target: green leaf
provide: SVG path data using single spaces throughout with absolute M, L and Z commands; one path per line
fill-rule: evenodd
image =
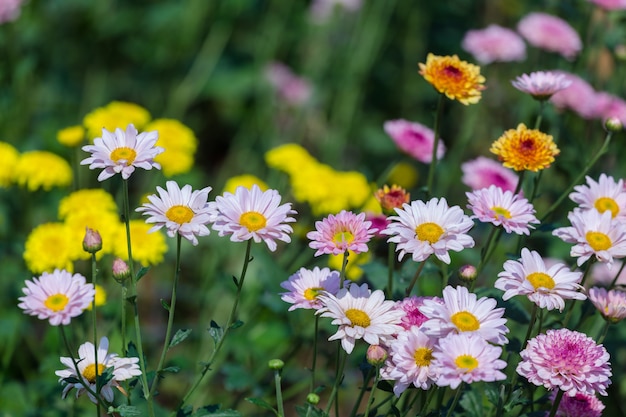
M 114 367 L 107 367 L 103 373 L 98 375 L 97 382 L 98 380 L 98 386 L 102 387 L 103 386 L 107 384 L 113 377 L 113 375 Z
M 244 322 L 240 320 L 238 320 L 231 324 L 230 329 L 236 329 L 242 326 L 243 326 Z
M 136 282 L 137 282 L 144 276 L 145 276 L 150 269 L 150 267 L 143 267 L 137 272 L 136 277 Z
M 303 406 L 297 406 L 295 407 L 297 414 L 298 417 L 328 417 L 328 414 L 325 414 L 322 410 L 311 405 L 307 405 Z M 309 412 L 309 408 L 310 406 L 310 410 Z
M 482 398 L 474 391 L 466 391 L 459 402 L 460 404 L 467 413 L 467 417 L 481 417 L 483 414 Z
M 180 371 L 180 367 L 174 366 L 170 366 L 170 367 L 163 368 L 161 372 L 163 373 L 166 372 L 177 373 Z
M 215 321 L 211 320 L 210 324 L 210 328 L 208 330 L 209 333 L 213 340 L 217 345 L 222 338 L 224 333 L 224 331 Z
M 198 409 L 193 413 L 193 417 L 211 416 L 226 417 L 241 417 L 240 411 L 232 410 L 220 410 L 218 405 L 208 405 Z
M 116 407 L 115 408 L 111 406 L 108 409 L 108 414 L 111 414 L 115 412 L 118 413 L 121 417 L 125 417 L 138 416 L 142 415 L 142 412 L 136 407 L 134 406 L 123 405 Z
M 179 329 L 174 336 L 171 341 L 168 348 L 172 348 L 186 339 L 192 331 L 192 329 Z
M 160 301 L 162 306 L 165 310 L 169 312 L 170 310 L 170 306 L 165 300 L 161 299 Z
M 276 409 L 275 409 L 268 403 L 264 400 L 260 398 L 245 398 L 245 400 L 262 408 L 272 411 L 277 415 L 278 415 L 278 413 Z

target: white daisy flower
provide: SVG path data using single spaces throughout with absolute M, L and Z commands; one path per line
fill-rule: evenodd
M 326 293 L 318 296 L 324 307 L 315 312 L 323 317 L 329 317 L 333 319 L 332 324 L 339 326 L 338 331 L 327 340 L 335 340 L 340 339 L 343 348 L 349 355 L 354 348 L 356 339 L 363 339 L 371 345 L 378 345 L 383 343 L 393 335 L 403 330 L 399 324 L 404 313 L 402 311 L 395 309 L 395 301 L 385 300 L 383 291 L 377 290 L 370 292 L 365 283 L 361 286 L 353 284 L 347 288 L 341 289 L 336 296 Z
M 147 197 L 150 202 L 144 204 L 135 210 L 147 216 L 146 223 L 154 223 L 153 227 L 147 232 L 151 233 L 165 227 L 169 237 L 174 237 L 177 233 L 195 245 L 199 244 L 196 236 L 206 236 L 211 233 L 207 226 L 209 222 L 209 210 L 208 197 L 211 187 L 206 187 L 200 190 L 193 191 L 191 185 L 186 185 L 181 189 L 175 181 L 166 181 L 167 191 L 157 186 L 158 197 L 155 193 Z
M 506 321 L 503 317 L 505 308 L 496 308 L 497 303 L 495 299 L 484 297 L 477 299 L 476 294 L 470 293 L 466 287 L 461 286 L 457 287 L 447 286 L 443 291 L 443 304 L 433 300 L 424 300 L 424 304 L 418 309 L 430 319 L 423 324 L 421 329 L 430 337 L 441 338 L 453 333 L 460 333 L 477 334 L 491 343 L 500 344 L 509 343 L 504 335 L 510 331 L 505 325 Z
M 288 280 L 281 283 L 280 286 L 289 291 L 281 294 L 281 299 L 286 302 L 292 304 L 288 311 L 291 311 L 299 308 L 310 309 L 320 309 L 323 305 L 318 296 L 324 292 L 336 295 L 340 288 L 340 272 L 324 268 L 314 267 L 313 271 L 305 268 L 300 268 L 297 273 L 290 276 Z
M 209 203 L 212 227 L 221 236 L 231 235 L 230 240 L 234 242 L 240 242 L 252 239 L 257 243 L 264 241 L 271 251 L 275 251 L 277 246 L 275 240 L 286 242 L 291 242 L 289 234 L 293 232 L 292 226 L 284 223 L 295 222 L 294 218 L 289 216 L 296 214 L 296 211 L 291 209 L 291 203 L 280 204 L 281 196 L 276 190 L 270 189 L 263 192 L 256 184 L 250 189 L 241 186 L 236 189 L 235 194 L 227 192 L 222 196 L 218 196 L 215 202 Z
M 579 185 L 574 187 L 574 191 L 569 196 L 571 200 L 578 204 L 581 209 L 588 210 L 594 208 L 600 212 L 610 211 L 613 218 L 626 219 L 626 192 L 623 179 L 616 181 L 611 177 L 603 173 L 600 176 L 598 182 L 595 181 L 588 176 L 586 177 L 587 185 Z
M 98 181 L 103 181 L 119 173 L 123 179 L 128 179 L 137 166 L 146 170 L 154 168 L 161 169 L 160 164 L 154 162 L 154 158 L 165 150 L 155 145 L 158 139 L 158 131 L 138 133 L 134 125 L 129 124 L 125 131 L 117 127 L 114 133 L 102 128 L 102 138 L 94 138 L 94 144 L 81 147 L 86 152 L 90 152 L 91 156 L 81 161 L 80 165 L 89 165 L 90 170 L 104 168 L 98 177 Z
M 418 200 L 403 205 L 402 209 L 395 208 L 397 215 L 389 218 L 391 222 L 387 228 L 380 233 L 391 236 L 387 241 L 398 244 L 396 249 L 399 253 L 398 259 L 402 260 L 405 254 L 411 254 L 414 261 L 419 262 L 424 261 L 432 254 L 448 265 L 451 261 L 448 251 L 452 250 L 457 252 L 474 246 L 474 239 L 466 233 L 471 229 L 474 223 L 463 211 L 459 206 L 449 207 L 445 198 L 434 198 L 425 203 Z
M 114 398 L 113 386 L 125 394 L 124 390 L 120 387 L 119 382 L 142 374 L 138 365 L 139 359 L 135 357 L 127 358 L 122 358 L 113 353 L 108 353 L 109 342 L 107 338 L 103 337 L 100 341 L 97 353 L 97 364 L 95 358 L 95 348 L 93 344 L 89 342 L 84 343 L 79 347 L 78 356 L 75 360 L 77 364 L 78 371 L 83 380 L 88 383 L 90 389 L 96 393 L 96 376 L 104 373 L 106 369 L 112 368 L 112 378 L 103 386 L 101 386 L 99 394 L 108 402 L 112 402 Z M 64 399 L 72 388 L 77 388 L 76 397 L 86 393 L 92 402 L 97 403 L 97 399 L 89 392 L 81 382 L 74 382 L 80 379 L 73 361 L 71 357 L 61 357 L 60 361 L 67 368 L 54 372 L 60 379 L 58 381 L 65 385 L 62 396 Z M 71 378 L 72 382 L 68 382 L 67 378 Z
M 558 263 L 548 268 L 538 252 L 522 248 L 521 257 L 518 261 L 509 260 L 504 263 L 504 271 L 500 272 L 494 286 L 505 292 L 502 298 L 506 301 L 516 295 L 525 295 L 534 303 L 541 308 L 549 310 L 557 309 L 561 312 L 566 304 L 564 300 L 569 299 L 585 300 L 587 297 L 581 292 L 582 288 L 579 284 L 582 278 L 582 273 L 578 271 L 570 271 L 566 264 Z

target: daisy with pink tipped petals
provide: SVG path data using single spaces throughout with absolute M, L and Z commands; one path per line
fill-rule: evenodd
M 597 182 L 588 176 L 586 177 L 587 185 L 579 185 L 574 187 L 574 191 L 569 196 L 571 200 L 578 204 L 582 210 L 589 210 L 594 208 L 600 212 L 610 211 L 613 218 L 626 219 L 626 190 L 623 179 L 616 181 L 614 178 L 603 173 Z
M 423 163 L 431 163 L 434 144 L 435 143 L 434 132 L 429 128 L 417 122 L 412 122 L 401 119 L 386 121 L 384 124 L 384 130 L 391 138 L 399 149 L 415 159 Z M 437 148 L 436 158 L 439 160 L 444 156 L 445 147 L 440 139 Z
M 328 268 L 324 268 L 314 267 L 313 271 L 305 268 L 300 268 L 297 273 L 290 276 L 288 280 L 281 283 L 280 286 L 289 291 L 281 294 L 281 299 L 286 302 L 292 304 L 288 311 L 291 311 L 299 308 L 308 309 L 318 309 L 324 306 L 318 297 L 323 292 L 336 295 L 340 288 L 340 275 L 338 271 L 332 271 Z
M 445 198 L 434 198 L 425 203 L 417 200 L 405 205 L 400 209 L 396 209 L 397 216 L 390 216 L 391 225 L 380 233 L 392 236 L 387 240 L 397 244 L 396 249 L 399 253 L 398 259 L 402 260 L 405 254 L 411 254 L 414 261 L 419 262 L 424 261 L 432 254 L 445 263 L 450 264 L 451 260 L 448 252 L 452 250 L 458 252 L 466 248 L 474 247 L 474 239 L 466 233 L 474 226 L 473 221 L 467 216 L 459 206 L 449 207 Z
M 98 181 L 103 181 L 119 173 L 123 179 L 127 180 L 137 167 L 147 170 L 154 168 L 161 169 L 160 164 L 154 162 L 154 158 L 165 150 L 155 145 L 158 139 L 158 131 L 144 132 L 139 134 L 134 125 L 129 124 L 125 131 L 117 127 L 114 133 L 102 128 L 102 138 L 95 138 L 93 144 L 82 147 L 85 152 L 90 152 L 91 156 L 81 161 L 80 165 L 88 165 L 91 170 L 104 168 L 98 177 Z
M 481 381 L 488 382 L 506 380 L 506 375 L 500 371 L 506 367 L 506 362 L 500 359 L 502 348 L 498 346 L 493 346 L 477 334 L 452 334 L 444 338 L 440 339 L 433 353 L 434 359 L 432 365 L 438 376 L 436 386 L 447 386 L 455 390 L 463 382 L 470 383 Z
M 512 170 L 502 166 L 503 163 L 481 156 L 474 159 L 461 164 L 461 169 L 463 173 L 461 180 L 462 183 L 468 186 L 473 190 L 485 188 L 494 185 L 504 190 L 513 192 L 516 188 L 519 178 Z
M 588 298 L 581 292 L 582 288 L 579 284 L 582 278 L 582 273 L 578 271 L 571 271 L 567 265 L 558 263 L 548 267 L 539 253 L 523 248 L 521 252 L 521 258 L 516 261 L 508 260 L 503 264 L 504 271 L 500 272 L 494 286 L 504 292 L 502 299 L 506 301 L 516 295 L 524 295 L 539 307 L 549 310 L 557 309 L 561 312 L 565 305 L 565 300 L 569 299 L 584 300 Z
M 516 77 L 516 80 L 512 81 L 512 85 L 517 89 L 532 96 L 536 99 L 541 101 L 546 100 L 556 93 L 568 87 L 572 84 L 572 80 L 568 79 L 564 73 L 560 73 L 547 71 L 538 71 Z
M 85 277 L 79 274 L 73 274 L 65 270 L 56 269 L 51 273 L 44 272 L 40 277 L 25 281 L 26 287 L 22 289 L 25 296 L 20 297 L 18 307 L 24 310 L 25 314 L 36 316 L 42 320 L 48 320 L 51 326 L 66 325 L 70 324 L 72 318 L 79 316 L 92 302 L 95 296 L 94 286 L 86 281 Z
M 612 374 L 609 361 L 610 355 L 602 345 L 597 345 L 593 339 L 582 333 L 563 328 L 556 330 L 550 330 L 529 340 L 525 349 L 520 352 L 522 360 L 518 365 L 516 371 L 534 385 L 543 386 L 549 390 L 558 389 L 563 391 L 569 396 L 574 396 L 580 393 L 590 395 L 597 393 L 607 396 L 606 389 L 611 382 L 610 378 Z
M 361 286 L 354 284 L 340 290 L 336 296 L 325 292 L 318 297 L 324 306 L 315 313 L 324 317 L 329 317 L 333 319 L 332 324 L 338 326 L 337 332 L 330 337 L 329 341 L 340 339 L 343 348 L 349 355 L 354 348 L 356 340 L 361 339 L 372 345 L 377 345 L 385 343 L 395 334 L 401 332 L 402 328 L 399 324 L 403 313 L 395 308 L 395 301 L 385 300 L 384 294 L 380 289 L 370 292 L 365 283 Z
M 368 243 L 378 230 L 372 227 L 372 223 L 366 219 L 365 213 L 355 214 L 349 211 L 342 210 L 338 215 L 330 215 L 321 221 L 316 221 L 315 226 L 316 230 L 307 233 L 307 238 L 311 240 L 309 244 L 310 247 L 317 250 L 314 256 L 319 256 L 323 254 L 330 254 L 337 255 L 342 254 L 349 250 L 357 254 L 368 251 Z
M 500 188 L 493 185 L 492 186 L 466 194 L 469 203 L 468 208 L 472 210 L 474 214 L 473 218 L 477 218 L 479 221 L 491 223 L 497 226 L 502 226 L 507 233 L 512 233 L 530 235 L 530 228 L 535 228 L 530 224 L 538 224 L 539 220 L 534 216 L 535 210 L 528 200 L 518 195 L 514 195 L 511 191 L 504 191 Z
M 424 332 L 432 337 L 441 338 L 451 334 L 465 333 L 470 334 L 476 334 L 488 341 L 495 344 L 505 344 L 509 341 L 504 335 L 510 331 L 506 326 L 506 321 L 503 317 L 505 308 L 496 308 L 497 303 L 495 299 L 484 297 L 477 299 L 476 294 L 470 293 L 466 287 L 461 286 L 457 287 L 447 286 L 443 291 L 443 304 L 435 300 L 425 300 L 419 311 L 430 318 L 421 327 Z
M 612 218 L 612 212 L 608 210 L 600 214 L 595 208 L 587 211 L 575 210 L 569 213 L 568 218 L 573 226 L 555 229 L 552 234 L 566 242 L 575 244 L 570 251 L 570 256 L 578 258 L 577 263 L 579 267 L 593 256 L 599 261 L 607 264 L 610 269 L 615 258 L 622 258 L 626 256 L 626 225 L 622 222 Z
M 277 249 L 276 239 L 287 243 L 291 241 L 289 234 L 293 232 L 292 227 L 286 223 L 295 222 L 295 218 L 289 217 L 297 213 L 291 209 L 291 203 L 280 204 L 281 196 L 276 190 L 270 189 L 263 191 L 255 184 L 251 189 L 241 186 L 237 188 L 234 194 L 227 192 L 217 197 L 215 202 L 209 203 L 210 221 L 214 230 L 221 236 L 231 235 L 230 240 L 234 242 L 240 242 L 252 239 L 258 243 L 265 242 L 271 252 Z
M 607 321 L 612 323 L 616 323 L 626 318 L 626 292 L 622 291 L 623 290 L 612 289 L 608 291 L 604 288 L 598 287 L 589 288 L 589 299 Z
M 190 185 L 186 185 L 181 188 L 175 181 L 166 181 L 166 190 L 157 186 L 158 196 L 154 194 L 147 197 L 149 201 L 135 210 L 147 216 L 146 223 L 155 225 L 147 232 L 151 233 L 166 227 L 168 236 L 173 237 L 178 233 L 194 245 L 198 244 L 197 236 L 206 236 L 211 233 L 207 226 L 209 222 L 209 216 L 208 197 L 211 187 L 207 187 L 194 191 Z

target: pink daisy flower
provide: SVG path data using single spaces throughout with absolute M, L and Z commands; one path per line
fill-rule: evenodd
M 450 334 L 457 334 L 462 333 L 475 334 L 492 343 L 499 344 L 505 344 L 509 342 L 504 335 L 510 331 L 506 326 L 506 321 L 503 317 L 505 308 L 496 308 L 497 303 L 495 299 L 484 297 L 477 299 L 476 294 L 470 293 L 466 287 L 461 286 L 457 287 L 447 286 L 443 291 L 443 304 L 435 300 L 424 300 L 423 305 L 419 308 L 422 313 L 429 318 L 420 328 L 428 335 L 437 338 L 445 337 Z
M 25 314 L 36 316 L 42 320 L 48 320 L 51 326 L 68 325 L 73 317 L 79 316 L 93 301 L 95 294 L 94 286 L 86 281 L 85 277 L 79 274 L 72 274 L 65 270 L 56 269 L 51 273 L 44 272 L 40 277 L 25 281 L 26 287 L 22 289 L 25 296 L 20 297 L 18 307 L 24 310 Z
M 257 243 L 265 242 L 271 252 L 277 249 L 276 239 L 287 243 L 291 241 L 289 234 L 293 232 L 292 227 L 286 223 L 295 222 L 295 218 L 289 216 L 296 214 L 296 211 L 291 209 L 291 203 L 280 204 L 281 196 L 276 190 L 270 189 L 263 191 L 255 184 L 249 189 L 243 186 L 237 187 L 234 194 L 227 192 L 217 197 L 215 202 L 209 202 L 210 221 L 214 230 L 221 236 L 230 235 L 230 240 L 234 242 L 241 242 L 252 239 Z
M 22 0 L 2 0 L 0 3 L 0 24 L 16 20 L 20 14 L 20 9 L 22 4 Z
M 612 323 L 616 323 L 626 318 L 626 292 L 614 289 L 607 291 L 606 289 L 599 287 L 594 287 L 589 290 L 589 299 L 607 321 Z
M 518 181 L 518 176 L 511 170 L 502 166 L 502 163 L 479 155 L 476 159 L 462 163 L 461 168 L 463 175 L 460 182 L 468 186 L 473 190 L 485 188 L 494 185 L 504 190 L 513 192 L 516 188 Z
M 566 264 L 558 263 L 548 267 L 538 252 L 523 248 L 521 252 L 521 258 L 516 261 L 508 260 L 503 265 L 504 271 L 500 272 L 494 286 L 498 289 L 504 291 L 503 300 L 507 300 L 517 295 L 526 295 L 528 299 L 540 307 L 549 310 L 557 309 L 561 312 L 566 304 L 564 300 L 569 299 L 585 300 L 586 296 L 581 292 L 582 288 L 579 284 L 582 278 L 582 273 L 578 271 L 570 271 Z
M 338 271 L 332 271 L 328 268 L 324 268 L 314 267 L 313 271 L 304 268 L 300 268 L 297 273 L 290 276 L 288 280 L 281 283 L 280 286 L 289 291 L 281 294 L 281 299 L 286 302 L 292 304 L 288 311 L 291 311 L 299 308 L 308 309 L 318 309 L 324 306 L 318 297 L 323 292 L 336 295 L 340 288 L 340 275 Z
M 433 300 L 442 304 L 444 303 L 439 297 L 411 296 L 397 302 L 397 308 L 405 313 L 400 324 L 405 330 L 409 330 L 412 326 L 421 327 L 423 323 L 427 321 L 430 318 L 423 314 L 419 309 L 423 305 L 425 300 Z
M 535 228 L 530 224 L 538 224 L 539 220 L 534 216 L 535 210 L 528 200 L 518 195 L 513 195 L 512 191 L 504 191 L 500 188 L 492 184 L 490 187 L 475 191 L 471 193 L 466 193 L 469 202 L 468 208 L 472 210 L 474 214 L 471 218 L 477 218 L 479 221 L 491 223 L 497 226 L 502 226 L 507 233 L 512 233 L 530 235 L 530 228 Z
M 499 26 L 491 23 L 487 28 L 478 30 L 470 30 L 465 34 L 461 45 L 463 49 L 473 55 L 476 60 L 481 64 L 489 64 L 493 62 L 501 62 L 522 61 L 526 59 L 526 46 L 523 39 L 513 30 Z
M 589 395 L 580 393 L 573 396 L 563 396 L 559 404 L 555 417 L 601 417 L 603 411 L 605 407 L 603 403 L 594 395 Z M 555 389 L 550 396 L 550 400 L 554 403 L 557 393 Z M 545 417 L 549 417 L 549 412 L 545 412 Z
M 570 396 L 581 394 L 593 395 L 597 392 L 603 395 L 607 395 L 606 388 L 610 384 L 611 370 L 609 360 L 609 354 L 602 345 L 597 345 L 593 339 L 582 333 L 563 328 L 556 330 L 550 330 L 529 340 L 525 349 L 520 352 L 522 360 L 518 365 L 516 372 L 538 387 L 542 385 L 549 390 L 560 389 Z
M 606 264 L 597 264 L 592 265 L 590 274 L 593 284 L 607 287 L 611 285 L 616 276 L 617 272 L 621 271 L 614 285 L 626 287 L 626 268 L 622 269 L 623 262 L 619 261 L 615 261 L 612 269 L 607 268 Z
M 532 96 L 538 100 L 546 100 L 556 93 L 567 88 L 572 84 L 572 80 L 567 78 L 564 73 L 537 71 L 517 77 L 516 80 L 512 81 L 512 85 L 517 89 Z
M 412 122 L 402 119 L 388 121 L 384 123 L 384 130 L 391 138 L 399 149 L 415 159 L 423 163 L 431 163 L 434 143 L 434 132 L 426 126 L 416 122 Z M 444 156 L 445 150 L 445 146 L 439 139 L 436 156 L 438 160 Z
M 626 0 L 588 0 L 592 3 L 604 9 L 609 11 L 618 10 L 626 10 Z
M 578 34 L 567 22 L 560 18 L 549 14 L 535 12 L 527 15 L 518 23 L 517 30 L 530 44 L 538 48 L 558 53 L 569 60 L 573 60 L 582 48 L 582 42 Z
M 568 109 L 573 111 L 581 117 L 585 119 L 593 119 L 597 117 L 596 96 L 597 94 L 593 87 L 585 80 L 574 74 L 559 71 L 558 73 L 564 74 L 567 80 L 571 81 L 570 86 L 556 93 L 550 98 L 550 102 L 558 109 Z
M 312 95 L 312 88 L 309 81 L 294 74 L 288 66 L 278 62 L 272 62 L 267 65 L 265 72 L 265 77 L 276 92 L 279 97 L 287 103 L 295 105 L 301 105 L 307 102 Z
M 368 251 L 367 244 L 378 230 L 372 227 L 372 222 L 365 220 L 365 213 L 355 214 L 350 211 L 342 210 L 338 215 L 330 215 L 321 221 L 316 221 L 315 226 L 316 230 L 307 233 L 307 238 L 311 240 L 309 244 L 310 247 L 317 250 L 314 256 L 319 256 L 323 254 L 330 254 L 337 255 L 342 254 L 348 250 L 352 251 L 357 254 Z
M 372 229 L 376 229 L 374 236 L 378 238 L 386 237 L 380 233 L 382 230 L 386 229 L 390 222 L 387 217 L 383 214 L 379 214 L 367 213 L 366 218 L 367 221 L 371 222 Z
M 594 255 L 598 261 L 606 263 L 610 270 L 614 259 L 626 257 L 626 225 L 622 222 L 612 218 L 611 210 L 601 214 L 595 208 L 586 211 L 576 210 L 569 213 L 568 218 L 573 226 L 554 229 L 553 235 L 568 243 L 575 243 L 570 252 L 570 256 L 578 258 L 577 263 L 579 267 Z
M 506 379 L 506 375 L 500 371 L 506 367 L 506 362 L 500 359 L 502 347 L 492 345 L 476 334 L 452 334 L 439 340 L 433 353 L 434 360 L 432 366 L 438 376 L 436 386 L 449 386 L 454 390 L 463 382 L 470 383 L 480 381 L 492 382 Z
M 458 252 L 466 248 L 474 247 L 474 239 L 466 233 L 474 226 L 473 222 L 463 211 L 459 206 L 449 207 L 445 198 L 434 198 L 425 203 L 418 200 L 414 201 L 409 204 L 404 204 L 402 209 L 395 209 L 398 215 L 389 217 L 391 224 L 381 233 L 392 236 L 387 240 L 397 244 L 396 250 L 400 252 L 398 257 L 401 261 L 405 254 L 411 254 L 414 261 L 421 262 L 425 260 L 432 254 L 448 265 L 451 261 L 448 251 L 452 250 Z
M 616 181 L 614 178 L 603 173 L 597 182 L 588 176 L 586 177 L 587 185 L 579 185 L 574 187 L 574 191 L 569 196 L 571 200 L 578 204 L 582 210 L 589 210 L 594 208 L 600 212 L 610 211 L 613 218 L 626 219 L 626 190 L 623 179 Z
M 98 181 L 103 181 L 119 173 L 123 179 L 128 179 L 137 167 L 147 170 L 154 168 L 161 169 L 160 164 L 154 162 L 154 158 L 165 150 L 155 145 L 158 139 L 158 131 L 138 133 L 134 125 L 129 124 L 125 131 L 117 127 L 114 133 L 102 128 L 102 138 L 95 138 L 93 144 L 82 147 L 85 152 L 90 152 L 91 156 L 81 161 L 80 165 L 88 165 L 92 170 L 101 168 L 105 169 L 98 175 Z

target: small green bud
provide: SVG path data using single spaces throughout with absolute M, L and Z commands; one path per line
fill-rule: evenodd
M 278 359 L 271 359 L 268 363 L 268 367 L 273 370 L 280 370 L 284 367 L 284 363 L 282 360 Z
M 306 400 L 309 404 L 316 405 L 319 403 L 320 399 L 319 395 L 318 395 L 314 393 L 309 393 L 306 398 Z
M 610 132 L 619 132 L 623 129 L 623 125 L 620 119 L 616 117 L 610 117 L 605 120 L 605 129 Z

